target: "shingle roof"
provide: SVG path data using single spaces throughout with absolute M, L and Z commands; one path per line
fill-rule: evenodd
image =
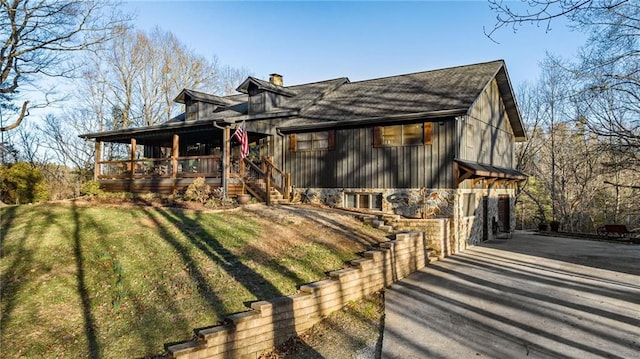
M 291 97 L 285 97 L 281 105 L 281 110 L 297 110 L 312 105 L 314 101 L 329 93 L 339 86 L 349 81 L 345 77 L 334 79 L 298 85 L 282 87 L 287 91 L 297 94 Z M 210 118 L 227 118 L 247 113 L 247 108 L 246 103 L 248 100 L 248 94 L 234 94 L 223 98 L 237 103 L 241 103 L 245 106 L 236 105 L 235 107 L 230 107 L 230 110 L 213 113 Z
M 359 121 L 374 121 L 378 119 L 401 118 L 416 115 L 428 117 L 456 116 L 466 114 L 479 96 L 492 80 L 496 78 L 516 139 L 525 139 L 524 127 L 516 104 L 504 61 L 498 60 L 489 62 L 353 82 L 346 77 L 312 83 L 290 86 L 279 86 L 250 76 L 238 87 L 238 91 L 247 92 L 249 84 L 253 83 L 262 89 L 283 95 L 278 111 L 282 111 L 282 116 L 290 116 L 279 123 L 280 128 L 284 130 L 289 126 L 325 126 L 335 123 L 355 124 Z M 188 93 L 213 103 L 218 103 L 224 106 L 201 121 L 224 119 L 231 122 L 245 118 L 250 119 L 248 115 L 248 95 L 243 93 L 222 97 L 192 92 Z M 184 118 L 177 118 L 169 122 L 181 122 Z
M 394 76 L 344 84 L 311 107 L 302 112 L 301 116 L 334 121 L 349 120 L 361 118 L 384 117 L 407 114 L 461 109 L 466 110 L 470 107 L 503 64 L 502 60 L 486 63 Z

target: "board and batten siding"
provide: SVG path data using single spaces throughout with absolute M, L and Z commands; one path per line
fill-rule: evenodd
M 497 83 L 495 78 L 473 104 L 468 116 L 461 116 L 460 127 L 460 159 L 509 168 L 513 168 L 514 148 L 515 139 L 504 104 L 500 95 Z
M 455 125 L 453 117 L 439 122 L 434 122 L 432 129 L 432 145 L 423 145 L 384 147 L 373 147 L 374 127 L 336 129 L 335 150 L 293 151 L 285 150 L 286 163 L 285 170 L 291 173 L 293 186 L 300 188 L 453 188 L 453 161 L 455 154 Z

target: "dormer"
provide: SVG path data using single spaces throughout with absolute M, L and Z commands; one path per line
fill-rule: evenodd
M 237 89 L 238 92 L 248 94 L 248 111 L 249 115 L 271 112 L 282 106 L 286 98 L 295 96 L 296 93 L 283 87 L 282 76 L 277 74 L 271 74 L 269 82 L 252 77 L 248 77 Z
M 209 117 L 214 112 L 229 109 L 231 109 L 236 103 L 225 98 L 189 89 L 183 89 L 180 93 L 174 100 L 174 102 L 181 103 L 185 105 L 184 109 L 186 121 L 195 121 Z

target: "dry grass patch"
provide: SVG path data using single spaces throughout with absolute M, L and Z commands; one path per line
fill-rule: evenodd
M 1 301 L 0 342 L 3 358 L 31 357 L 102 358 L 140 357 L 160 354 L 164 343 L 190 339 L 193 328 L 215 324 L 226 315 L 247 309 L 244 303 L 294 293 L 299 285 L 324 278 L 327 271 L 339 268 L 371 243 L 385 239 L 382 233 L 368 229 L 350 217 L 311 207 L 270 207 L 256 205 L 230 212 L 197 211 L 150 206 L 129 205 L 123 206 L 68 202 L 42 205 L 0 208 L 2 235 L 0 266 Z

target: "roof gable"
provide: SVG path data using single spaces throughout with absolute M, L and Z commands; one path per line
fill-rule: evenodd
M 185 104 L 188 98 L 197 101 L 209 103 L 224 107 L 231 106 L 238 103 L 237 101 L 233 101 L 228 97 L 222 97 L 189 89 L 183 89 L 174 100 L 174 102 Z
M 249 76 L 236 90 L 239 92 L 251 95 L 248 90 L 253 86 L 260 91 L 266 91 L 271 92 L 282 95 L 288 97 L 295 96 L 296 93 L 282 86 L 279 86 L 266 81 L 262 80 Z

